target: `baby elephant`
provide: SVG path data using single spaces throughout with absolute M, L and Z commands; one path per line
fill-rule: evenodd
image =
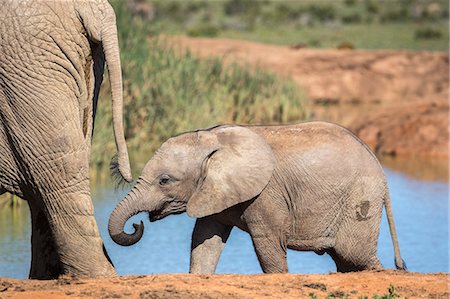
M 344 272 L 383 268 L 376 254 L 382 209 L 384 203 L 394 246 L 396 268 L 403 269 L 386 180 L 382 168 L 374 155 L 364 143 L 345 128 L 325 122 L 310 122 L 284 126 L 246 126 L 226 125 L 181 134 L 166 141 L 147 164 L 133 189 L 116 207 L 109 220 L 109 233 L 115 242 L 126 247 L 139 241 L 143 233 L 143 223 L 133 225 L 136 231 L 130 235 L 122 231 L 126 222 L 132 215 L 148 210 L 150 221 L 155 221 L 172 214 L 177 214 L 187 211 L 188 215 L 197 218 L 192 238 L 190 273 L 214 273 L 221 253 L 233 227 L 236 226 L 250 234 L 262 269 L 266 273 L 280 273 L 287 272 L 286 250 L 313 251 L 320 254 L 328 253 L 333 259 L 339 272 Z

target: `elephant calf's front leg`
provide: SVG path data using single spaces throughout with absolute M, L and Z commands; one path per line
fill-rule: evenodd
M 210 274 L 214 273 L 221 253 L 230 234 L 232 227 L 224 225 L 215 221 L 209 217 L 197 219 L 192 237 L 191 254 L 190 269 L 190 273 L 201 274 Z

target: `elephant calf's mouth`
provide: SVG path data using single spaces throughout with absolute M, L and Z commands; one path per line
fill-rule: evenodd
M 175 215 L 183 213 L 186 211 L 186 203 L 181 201 L 175 201 L 170 204 L 164 206 L 161 210 L 153 211 L 149 212 L 149 218 L 150 222 L 154 222 L 155 221 L 160 220 L 170 215 Z
M 154 222 L 163 218 L 167 216 L 168 215 L 163 215 L 158 213 L 152 212 L 150 213 L 149 214 L 149 220 L 150 222 Z
M 182 213 L 186 211 L 180 210 L 179 211 L 171 212 L 167 211 L 163 212 L 159 212 L 155 213 L 156 212 L 150 212 L 149 214 L 149 218 L 150 222 L 154 222 L 158 220 L 160 220 L 168 216 L 173 215 L 181 214 Z

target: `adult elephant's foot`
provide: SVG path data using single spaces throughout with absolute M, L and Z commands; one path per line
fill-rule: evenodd
M 57 205 L 44 203 L 49 199 L 29 201 L 32 218 L 32 258 L 29 278 L 34 279 L 53 279 L 63 275 L 85 276 L 89 277 L 110 276 L 117 275 L 107 254 L 100 236 L 94 216 L 90 196 L 76 193 L 61 195 Z M 56 199 L 52 199 L 48 202 L 55 203 Z

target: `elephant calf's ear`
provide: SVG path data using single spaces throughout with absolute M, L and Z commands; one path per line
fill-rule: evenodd
M 212 134 L 216 134 L 220 144 L 219 149 L 212 154 L 206 164 L 205 176 L 204 180 L 190 199 L 187 205 L 187 212 L 190 216 L 199 218 L 218 213 L 237 204 L 251 199 L 260 194 L 267 185 L 272 175 L 275 165 L 275 158 L 270 147 L 262 137 L 247 128 L 236 126 L 227 127 L 219 127 L 211 131 Z

